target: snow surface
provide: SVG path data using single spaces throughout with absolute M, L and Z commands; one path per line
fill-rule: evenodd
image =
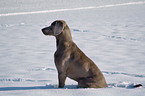
M 50 0 L 1 0 L 0 3 L 0 96 L 69 96 L 98 96 L 96 95 L 103 96 L 144 96 L 145 94 L 145 36 L 145 0 Z M 77 83 L 74 81 L 68 78 L 67 79 L 65 88 L 58 88 L 57 71 L 54 64 L 54 60 L 53 55 L 56 49 L 55 44 L 55 38 L 48 36 L 44 36 L 41 31 L 42 28 L 51 24 L 54 20 L 61 19 L 66 21 L 69 26 L 71 30 L 74 42 L 78 45 L 81 50 L 95 62 L 105 76 L 108 86 L 107 88 L 96 89 L 94 88 L 77 88 Z M 143 87 L 138 88 L 134 88 L 131 86 L 142 83 Z M 60 11 L 50 12 L 47 10 L 62 10 Z M 17 14 L 19 13 L 27 13 L 25 14 Z

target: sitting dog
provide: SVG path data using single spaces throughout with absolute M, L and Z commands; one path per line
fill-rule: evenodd
M 77 46 L 73 41 L 72 38 L 70 30 L 68 26 L 65 21 L 61 20 L 56 20 L 48 27 L 42 29 L 42 32 L 46 35 L 51 35 L 56 37 L 57 50 L 56 51 L 54 55 L 55 60 L 55 64 L 58 72 L 59 86 L 59 88 L 61 88 L 65 86 L 65 81 L 67 76 L 68 77 L 78 82 L 78 87 L 89 88 L 100 88 L 107 87 L 107 85 L 105 79 L 103 75 L 99 69 L 94 62 L 83 53 Z

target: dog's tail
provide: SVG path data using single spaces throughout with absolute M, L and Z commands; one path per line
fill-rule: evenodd
M 137 84 L 133 86 L 135 88 L 144 86 L 141 84 Z

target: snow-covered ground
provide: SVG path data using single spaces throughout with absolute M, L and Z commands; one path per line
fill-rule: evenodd
M 145 0 L 1 0 L 0 3 L 0 96 L 98 96 L 96 95 L 103 96 L 144 96 L 145 94 L 145 26 Z M 74 42 L 76 43 L 83 52 L 95 62 L 105 76 L 108 86 L 107 88 L 96 89 L 82 88 L 77 88 L 77 82 L 67 79 L 65 88 L 57 88 L 58 84 L 57 77 L 57 71 L 54 64 L 54 60 L 53 55 L 56 49 L 55 44 L 55 38 L 48 36 L 44 36 L 41 31 L 42 28 L 51 24 L 54 20 L 61 19 L 66 21 L 69 26 L 71 30 Z M 144 86 L 140 88 L 132 88 L 132 86 L 137 83 L 140 83 Z

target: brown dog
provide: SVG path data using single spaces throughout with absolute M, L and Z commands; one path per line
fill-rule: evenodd
M 46 35 L 51 35 L 56 37 L 57 47 L 57 49 L 54 55 L 55 60 L 55 64 L 58 71 L 59 87 L 60 88 L 64 87 L 65 83 L 66 77 L 68 77 L 78 82 L 78 87 L 91 88 L 100 88 L 107 87 L 107 85 L 105 79 L 103 75 L 99 69 L 92 60 L 87 57 L 77 46 L 73 41 L 72 38 L 70 30 L 68 26 L 65 21 L 61 20 L 57 20 L 52 23 L 51 26 L 47 27 L 42 29 L 42 32 Z

